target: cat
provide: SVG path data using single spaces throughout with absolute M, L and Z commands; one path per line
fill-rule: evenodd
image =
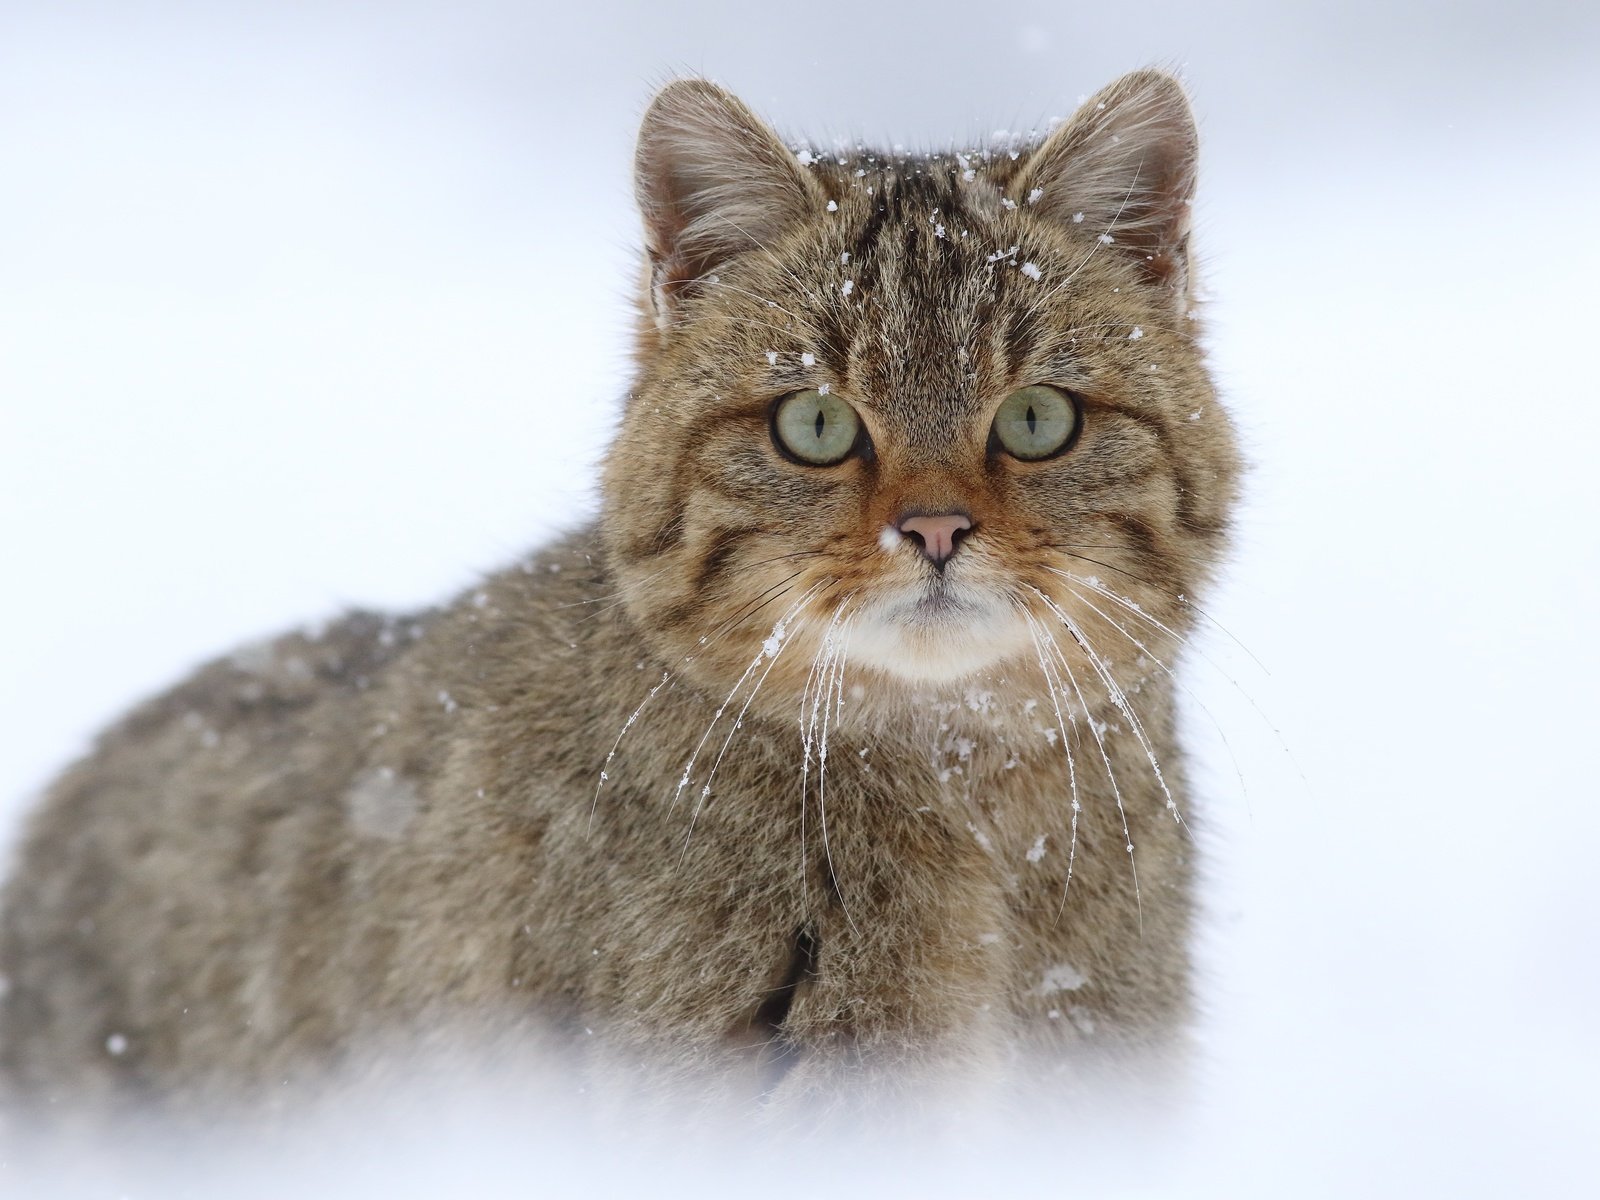
M 0 1071 L 16 1112 L 124 1101 L 181 1113 L 254 1098 L 453 1031 L 504 1047 L 544 1039 L 675 1087 L 711 1086 L 778 1107 L 1047 1068 L 1081 1081 L 1106 1064 L 1182 1061 L 1189 1010 L 1195 867 L 1172 674 L 1226 540 L 1240 470 L 1232 431 L 1206 372 L 1193 299 L 1189 237 L 1198 140 L 1187 98 L 1173 77 L 1146 69 L 1118 79 L 1043 137 L 933 155 L 791 148 L 734 96 L 704 80 L 671 82 L 643 117 L 634 166 L 647 246 L 633 380 L 605 462 L 600 516 L 438 609 L 400 618 L 361 612 L 224 657 L 130 714 L 57 781 L 30 822 L 0 909 Z

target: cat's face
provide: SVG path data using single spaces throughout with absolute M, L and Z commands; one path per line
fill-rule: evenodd
M 887 157 L 853 149 L 797 159 L 730 97 L 703 84 L 679 84 L 659 98 L 641 138 L 640 183 L 653 256 L 649 320 L 640 337 L 640 370 L 607 471 L 607 546 L 632 615 L 658 648 L 717 681 L 774 669 L 772 651 L 792 639 L 806 644 L 777 675 L 795 684 L 834 647 L 860 677 L 886 688 L 996 679 L 1018 670 L 1077 670 L 1085 685 L 1173 642 L 1189 625 L 1186 602 L 1219 553 L 1236 474 L 1231 436 L 1203 369 L 1187 298 L 1186 227 L 1194 141 L 1182 97 L 1165 77 L 1139 75 L 1112 86 L 1040 147 L 921 158 Z

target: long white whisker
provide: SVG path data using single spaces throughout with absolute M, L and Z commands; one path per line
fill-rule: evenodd
M 1053 674 L 1047 660 L 1041 640 L 1041 630 L 1032 613 L 1019 601 L 1017 606 L 1029 626 L 1037 657 L 1051 698 L 1068 764 L 1071 802 L 1069 856 L 1061 899 L 1056 916 L 1057 923 L 1065 909 L 1075 864 L 1075 853 L 1078 837 L 1078 824 L 1081 807 L 1072 750 L 1060 704 L 1059 681 Z M 1075 732 L 1077 727 L 1075 714 L 1071 721 Z
M 1192 690 L 1188 688 L 1165 661 L 1118 621 L 1112 617 L 1075 589 L 1068 587 L 1076 600 L 1092 611 L 1121 634 L 1194 701 L 1206 715 L 1217 732 L 1232 761 L 1247 808 L 1249 804 L 1248 790 L 1242 768 L 1223 727 L 1216 717 Z
M 1152 768 L 1156 779 L 1165 797 L 1167 809 L 1179 823 L 1183 824 L 1181 813 L 1166 781 L 1153 747 L 1138 716 L 1104 660 L 1091 644 L 1080 624 L 1040 590 L 1039 595 L 1045 604 L 1066 627 L 1086 655 L 1091 666 L 1105 686 L 1114 705 L 1127 719 Z
M 660 680 L 649 691 L 645 698 L 624 723 L 603 763 L 591 805 L 586 835 L 591 834 L 596 813 L 601 790 L 609 778 L 609 769 L 624 736 L 635 723 L 645 708 L 672 678 L 674 673 L 670 671 L 664 671 Z
M 822 670 L 832 648 L 830 638 L 843 610 L 845 600 L 841 600 L 824 630 L 811 664 L 800 700 L 799 726 L 803 750 L 800 786 L 800 817 L 801 879 L 803 892 L 808 889 L 807 863 L 808 859 L 806 831 L 808 786 L 822 685 Z M 807 712 L 808 700 L 811 707 L 809 718 Z
M 1192 639 L 1172 629 L 1134 602 L 1108 588 L 1096 578 L 1054 568 L 1047 568 L 1053 573 L 1069 581 L 1089 588 L 1155 629 L 1169 636 L 1182 646 L 1190 647 L 1228 682 L 1249 705 L 1272 733 L 1309 793 L 1311 788 L 1308 778 L 1278 727 L 1232 674 L 1199 648 Z M 1203 615 L 1193 603 L 1180 598 L 1187 608 Z M 1249 650 L 1234 637 L 1235 642 L 1249 655 Z
M 623 725 L 603 763 L 591 805 L 586 834 L 591 834 L 601 792 L 610 777 L 610 768 L 623 738 L 655 696 L 683 670 L 680 666 L 677 670 L 667 670 Z M 784 594 L 789 584 L 799 576 L 798 572 L 770 587 L 723 622 L 709 634 L 698 640 L 702 652 L 715 645 L 739 623 Z M 685 656 L 684 662 L 694 661 L 696 654 Z M 762 598 L 774 593 L 768 600 Z
M 826 819 L 825 792 L 829 726 L 829 710 L 833 698 L 828 693 L 830 688 L 837 690 L 839 710 L 842 714 L 844 664 L 851 621 L 847 620 L 837 636 L 831 662 L 831 681 L 824 686 L 821 732 L 819 750 L 818 795 L 819 820 L 829 872 L 846 918 L 852 929 L 856 927 L 833 863 Z M 851 597 L 846 596 L 840 605 L 840 612 Z
M 1091 587 L 1182 642 L 1189 642 L 1189 638 L 1168 628 L 1142 609 L 1138 604 L 1104 587 L 1097 578 L 1081 576 L 1055 568 L 1046 568 L 1056 574 Z M 1259 667 L 1264 674 L 1270 677 L 1272 673 L 1251 650 L 1235 635 L 1187 596 L 1181 593 L 1175 597 L 1177 603 L 1199 616 L 1229 639 Z M 1057 547 L 1072 557 L 1087 562 L 1093 562 L 1141 582 L 1145 581 L 1125 570 L 1073 553 L 1069 546 Z
M 716 725 L 745 683 L 767 655 L 766 641 L 763 647 L 751 661 L 723 701 L 717 708 L 695 748 L 685 765 L 683 772 L 668 809 L 669 816 L 691 779 L 693 767 Z M 776 638 L 781 642 L 780 632 L 821 585 L 817 584 L 801 597 L 775 624 L 767 642 Z
M 1100 728 L 1068 661 L 1048 628 L 1041 626 L 1046 641 L 1058 662 L 1063 669 L 1085 715 L 1085 720 L 1093 737 L 1106 770 L 1121 822 L 1132 873 L 1139 923 L 1142 931 L 1142 905 L 1133 846 L 1124 802 Z
M 711 794 L 713 784 L 721 764 L 736 734 L 742 727 L 745 716 L 789 640 L 788 622 L 824 584 L 818 583 L 808 590 L 792 608 L 775 624 L 756 661 L 767 660 L 767 666 L 752 687 L 728 732 L 696 801 L 690 820 L 679 862 L 680 867 L 687 853 L 695 826 L 702 808 Z

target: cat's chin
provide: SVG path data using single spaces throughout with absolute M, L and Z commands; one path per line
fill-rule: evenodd
M 1028 626 L 1012 605 L 982 594 L 954 597 L 944 594 L 924 595 L 907 599 L 883 601 L 864 609 L 849 623 L 846 656 L 852 666 L 870 668 L 913 684 L 945 684 L 980 676 L 1032 650 Z

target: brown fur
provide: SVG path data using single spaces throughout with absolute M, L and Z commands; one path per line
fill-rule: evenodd
M 916 158 L 851 150 L 802 163 L 733 97 L 695 80 L 669 86 L 645 118 L 637 168 L 651 261 L 634 384 L 605 471 L 603 517 L 436 611 L 398 620 L 361 614 L 224 659 L 134 712 L 59 780 L 32 823 L 3 907 L 0 1063 L 23 1107 L 125 1095 L 193 1106 L 217 1097 L 249 1098 L 447 1027 L 495 1037 L 564 1029 L 671 1077 L 796 1099 L 882 1083 L 994 1075 L 1019 1058 L 1080 1073 L 1109 1054 L 1177 1052 L 1189 1003 L 1192 846 L 1177 743 L 1170 675 L 1199 590 L 1220 554 L 1237 471 L 1230 430 L 1205 374 L 1188 296 L 1187 214 L 1194 169 L 1193 128 L 1183 96 L 1168 77 L 1143 71 L 1113 84 L 1041 145 Z M 859 411 L 874 452 L 829 468 L 802 467 L 776 452 L 766 424 L 774 396 L 824 384 Z M 1083 432 L 1063 457 L 1033 464 L 992 452 L 988 427 L 1005 394 L 1042 381 L 1083 397 Z M 884 630 L 878 597 L 946 587 L 1002 593 L 1057 644 L 1051 687 L 1022 616 Z M 940 578 L 913 547 L 879 541 L 899 514 L 969 512 L 975 527 Z

